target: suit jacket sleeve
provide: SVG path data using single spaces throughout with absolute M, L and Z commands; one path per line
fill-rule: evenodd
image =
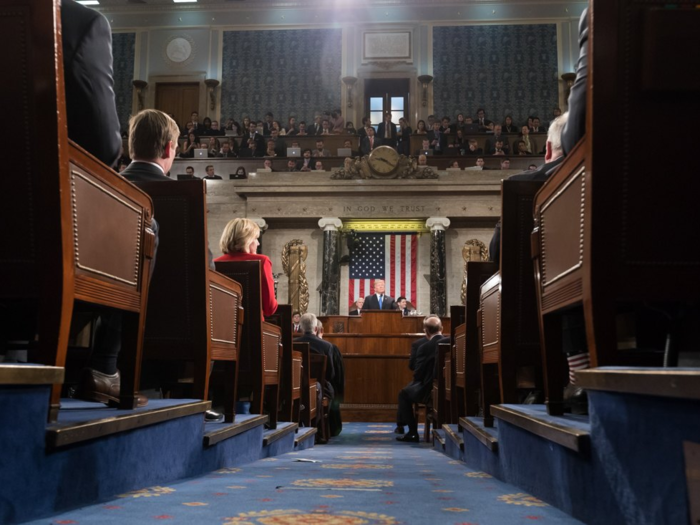
M 579 40 L 580 52 L 576 70 L 576 77 L 569 96 L 569 111 L 568 120 L 562 132 L 562 145 L 565 156 L 571 151 L 585 134 L 586 116 L 587 63 L 588 45 L 588 9 L 585 9 L 581 16 L 579 24 Z
M 274 314 L 277 309 L 278 304 L 274 294 L 274 282 L 272 274 L 272 265 L 271 260 L 267 257 L 263 258 L 261 285 L 262 289 L 262 303 L 263 315 L 268 316 Z
M 110 26 L 105 17 L 93 11 L 94 15 L 78 42 L 65 68 L 66 100 L 69 137 L 109 166 L 114 166 L 121 153 L 122 143 L 113 87 L 113 79 Z M 72 28 L 73 24 L 67 23 L 66 28 Z
M 500 219 L 495 227 L 493 236 L 490 242 L 489 249 L 489 260 L 498 264 L 500 264 L 500 246 L 501 228 L 501 224 Z

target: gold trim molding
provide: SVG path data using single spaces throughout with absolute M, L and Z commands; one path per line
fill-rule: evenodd
M 360 232 L 408 232 L 429 233 L 430 230 L 426 227 L 425 219 L 413 219 L 400 221 L 394 220 L 372 219 L 374 220 L 349 220 L 343 219 L 343 226 L 341 231 L 347 231 L 352 230 Z

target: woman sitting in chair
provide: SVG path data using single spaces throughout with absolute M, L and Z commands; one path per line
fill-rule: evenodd
M 236 261 L 262 261 L 261 278 L 262 307 L 264 316 L 270 316 L 276 312 L 278 305 L 274 292 L 274 283 L 271 260 L 265 255 L 256 253 L 259 245 L 258 237 L 261 231 L 256 223 L 246 218 L 237 218 L 230 221 L 226 226 L 222 234 L 220 242 L 220 249 L 225 254 L 215 260 L 215 262 Z

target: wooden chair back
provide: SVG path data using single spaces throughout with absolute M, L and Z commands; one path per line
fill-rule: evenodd
M 329 399 L 325 395 L 325 387 L 327 363 L 327 357 L 322 355 L 311 352 L 310 356 L 311 376 L 316 378 L 321 387 L 322 394 L 321 398 L 322 402 L 322 406 L 317 408 L 317 417 L 318 439 L 320 443 L 326 443 L 330 438 L 330 429 L 328 416 L 330 407 Z
M 4 82 L 0 88 L 7 125 L 0 130 L 2 144 L 18 146 L 4 156 L 4 168 L 13 178 L 12 184 L 0 194 L 0 219 L 4 226 L 0 235 L 0 270 L 4 279 L 0 297 L 25 318 L 39 319 L 28 335 L 31 342 L 38 333 L 38 345 L 30 357 L 34 362 L 64 367 L 74 300 L 124 311 L 121 362 L 121 408 L 134 408 L 138 383 L 142 332 L 154 238 L 151 230 L 152 204 L 149 198 L 69 139 L 67 134 L 60 9 L 60 1 L 18 0 L 4 7 L 0 30 L 19 47 L 3 59 L 3 68 L 17 75 L 12 82 Z M 49 418 L 54 421 L 59 407 L 60 385 L 53 385 Z M 12 324 L 3 325 L 1 337 L 14 336 Z M 35 141 L 42 145 L 40 154 L 36 152 Z
M 299 396 L 295 397 L 294 384 L 300 381 L 301 377 L 294 377 L 293 333 L 292 312 L 292 305 L 284 304 L 280 304 L 274 314 L 266 318 L 266 321 L 280 327 L 281 331 L 282 353 L 280 372 L 280 417 L 282 421 L 298 421 L 298 417 L 294 419 L 294 411 L 295 402 Z
M 451 388 L 450 380 L 448 376 L 450 372 L 450 362 L 451 343 L 439 343 L 436 359 L 436 373 L 433 379 L 432 400 L 432 405 L 433 421 L 436 429 L 440 429 L 443 423 L 450 423 L 451 418 L 447 391 Z
M 173 360 L 193 363 L 193 396 L 203 399 L 209 399 L 209 380 L 212 361 L 226 361 L 224 377 L 225 392 L 224 411 L 227 421 L 233 421 L 235 414 L 236 365 L 240 344 L 240 332 L 243 322 L 242 289 L 239 283 L 209 269 L 206 215 L 206 186 L 203 180 L 190 180 L 171 184 L 166 181 L 134 183 L 153 199 L 159 225 L 159 242 L 156 267 L 152 280 L 145 337 L 144 359 L 155 362 Z
M 263 414 L 263 401 L 267 400 L 267 410 L 272 428 L 276 428 L 279 403 L 280 361 L 282 342 L 282 328 L 262 320 L 261 266 L 260 261 L 227 261 L 215 263 L 217 271 L 240 283 L 243 290 L 243 307 L 246 312 L 246 321 L 242 329 L 239 371 L 239 388 L 246 393 L 252 393 L 251 406 L 251 413 Z

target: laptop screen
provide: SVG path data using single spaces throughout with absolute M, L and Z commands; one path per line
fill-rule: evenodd
M 300 157 L 300 148 L 287 148 L 287 157 Z

